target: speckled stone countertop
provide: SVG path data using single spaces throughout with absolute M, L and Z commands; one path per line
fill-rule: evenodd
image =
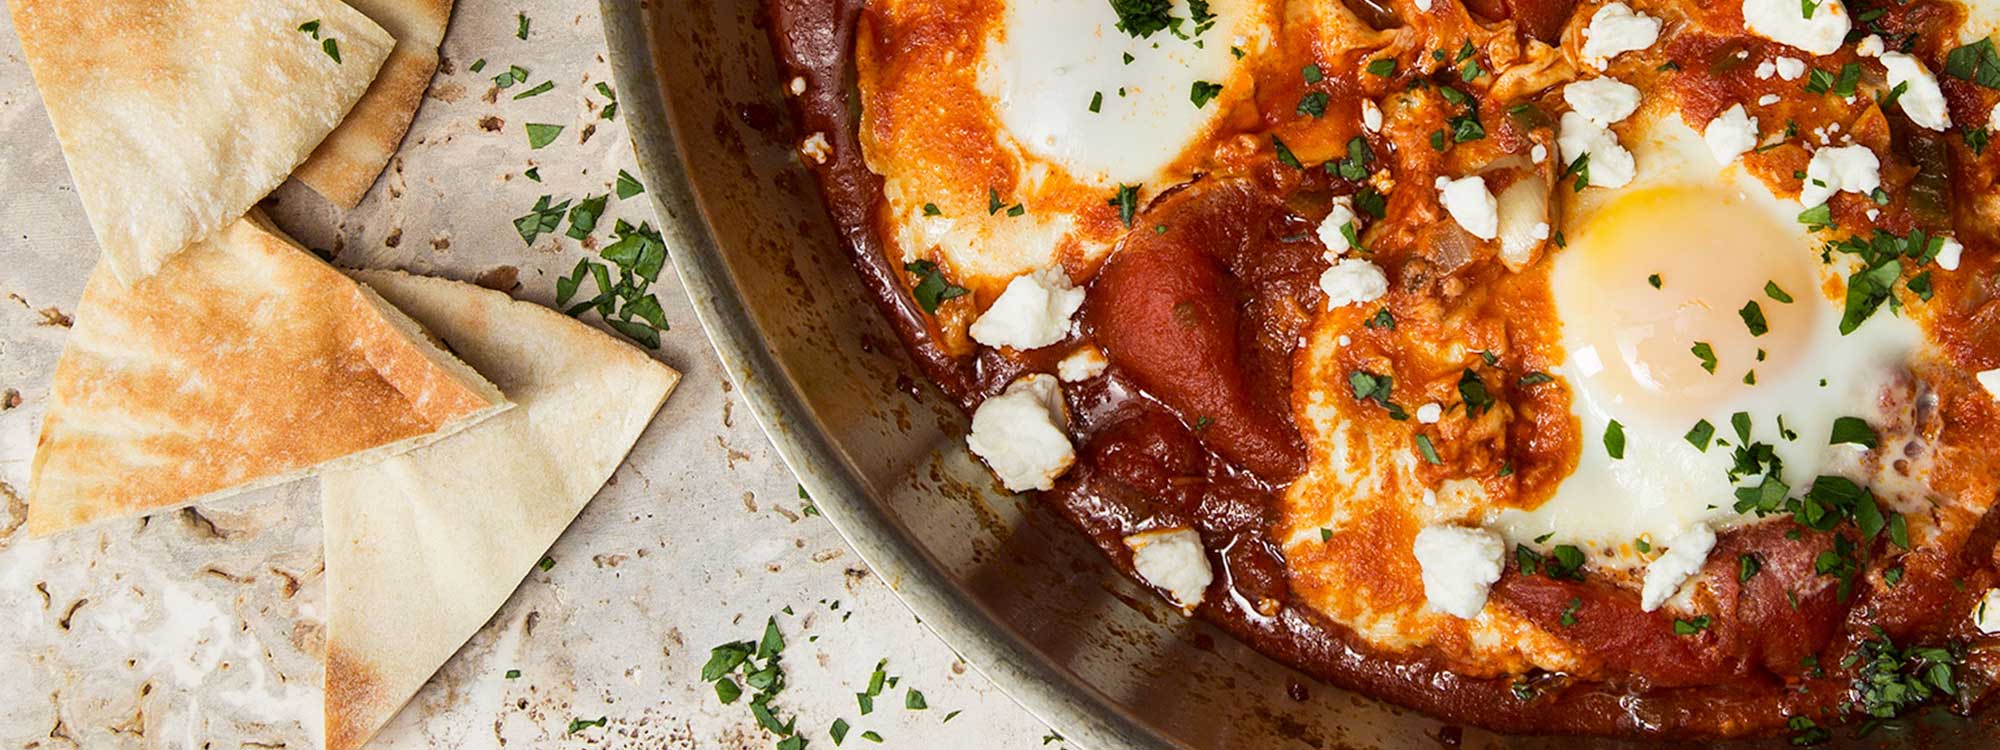
M 596 747 L 765 748 L 772 744 L 741 701 L 725 707 L 698 675 L 713 645 L 758 637 L 772 615 L 791 644 L 784 657 L 788 686 L 776 702 L 816 747 L 832 747 L 827 728 L 838 718 L 853 726 L 846 746 L 876 746 L 858 735 L 872 729 L 887 747 L 1041 748 L 1047 730 L 957 659 L 904 609 L 808 506 L 721 370 L 671 274 L 654 287 L 673 325 L 657 355 L 686 376 L 625 465 L 550 552 L 552 567 L 528 572 L 517 593 L 378 738 L 381 747 Z M 0 748 L 311 748 L 320 746 L 323 565 L 316 486 L 307 481 L 192 509 L 34 541 L 21 528 L 29 463 L 53 367 L 96 249 L 12 30 L 0 19 L 0 269 Z M 546 235 L 526 247 L 511 223 L 544 193 L 561 199 L 606 193 L 633 161 L 622 118 L 604 120 L 596 84 L 609 76 L 595 3 L 524 0 L 520 4 L 462 3 L 443 46 L 444 62 L 400 154 L 362 205 L 343 216 L 294 183 L 265 204 L 285 229 L 349 267 L 395 267 L 515 287 L 516 297 L 552 303 L 554 280 L 596 243 Z M 556 89 L 521 101 L 496 90 L 490 78 L 516 64 Z M 854 698 L 881 659 L 901 680 L 863 717 Z M 613 198 L 598 232 L 608 239 L 612 219 L 651 220 L 650 203 Z M 529 121 L 566 126 L 554 145 L 531 151 L 521 125 Z M 929 709 L 905 709 L 908 688 L 922 690 Z M 518 11 L 533 19 L 528 40 L 516 39 Z M 607 722 L 570 733 L 574 719 Z

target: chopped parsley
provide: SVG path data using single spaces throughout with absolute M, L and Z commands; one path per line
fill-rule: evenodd
M 1760 305 L 1756 300 L 1750 300 L 1739 311 L 1739 315 L 1753 337 L 1761 337 L 1769 331 L 1768 323 Z
M 1990 38 L 1986 38 L 1957 48 L 1948 53 L 1944 70 L 1948 75 L 1992 89 L 2000 89 L 2000 54 Z
M 1302 67 L 1301 72 L 1302 78 L 1306 84 L 1313 84 L 1321 82 L 1324 78 L 1322 70 L 1315 64 L 1309 64 Z
M 1329 162 L 1326 166 L 1328 170 L 1349 181 L 1362 181 L 1370 175 L 1370 166 L 1374 160 L 1374 154 L 1366 139 L 1360 136 L 1356 136 L 1347 142 L 1347 157 L 1337 162 Z
M 715 647 L 701 672 L 701 680 L 714 684 L 719 701 L 733 705 L 746 687 L 754 692 L 747 704 L 753 718 L 761 728 L 780 738 L 777 747 L 787 750 L 799 750 L 805 746 L 805 737 L 796 729 L 797 718 L 782 719 L 770 703 L 786 686 L 781 656 L 786 644 L 773 616 L 767 620 L 766 628 L 758 641 L 735 641 Z M 845 728 L 838 732 L 844 736 Z
M 1582 604 L 1580 597 L 1572 597 L 1560 614 L 1559 622 L 1564 627 L 1570 627 L 1575 625 L 1578 621 L 1577 615 L 1581 608 Z
M 1872 449 L 1876 447 L 1879 439 L 1877 433 L 1865 420 L 1854 417 L 1839 417 L 1834 422 L 1829 440 L 1829 445 L 1853 444 Z
M 1648 276 L 1648 282 L 1653 288 L 1658 289 L 1663 288 L 1663 280 L 1661 274 L 1655 273 Z
M 1094 91 L 1087 110 L 1094 113 L 1100 113 L 1103 97 L 1101 91 Z
M 508 70 L 497 75 L 492 79 L 494 84 L 497 88 L 504 89 L 526 81 L 530 73 L 525 69 L 517 65 L 510 66 Z
M 512 99 L 519 100 L 528 98 L 552 91 L 555 85 L 552 81 L 546 81 L 533 87 L 516 94 Z
M 1390 401 L 1395 379 L 1388 375 L 1378 375 L 1360 370 L 1350 373 L 1349 382 L 1356 401 L 1374 401 L 1388 412 L 1392 418 L 1400 421 L 1407 418 L 1407 413 L 1399 406 Z
M 904 269 L 918 277 L 918 281 L 912 288 L 912 297 L 927 314 L 935 314 L 942 302 L 968 294 L 969 290 L 955 285 L 945 280 L 941 269 L 933 262 L 926 260 L 918 260 L 905 264 Z
M 541 149 L 552 143 L 563 131 L 564 127 L 559 125 L 535 123 L 526 123 L 524 127 L 531 149 Z
M 1751 553 L 1743 553 L 1738 556 L 1738 572 L 1737 577 L 1740 584 L 1746 582 L 1761 572 L 1762 564 L 1758 557 Z
M 594 89 L 602 96 L 609 101 L 600 109 L 600 119 L 609 120 L 614 119 L 618 110 L 618 103 L 615 93 L 607 83 L 600 81 L 595 84 Z
M 1468 416 L 1477 417 L 1491 409 L 1496 402 L 1490 394 L 1484 382 L 1476 372 L 1468 368 L 1463 371 L 1457 387 L 1461 397 L 1466 406 Z
M 1706 614 L 1690 619 L 1675 618 L 1673 629 L 1676 635 L 1689 636 L 1697 634 L 1708 629 L 1712 623 L 1712 618 Z
M 523 13 L 517 13 L 518 25 L 516 34 L 517 39 L 524 40 L 528 39 L 531 23 L 529 18 Z
M 618 172 L 615 184 L 615 192 L 620 200 L 628 199 L 645 192 L 643 185 L 634 177 L 622 169 Z
M 1718 361 L 1711 345 L 1707 342 L 1698 342 L 1691 346 L 1690 352 L 1701 361 L 1703 369 L 1712 374 L 1716 371 Z
M 1608 455 L 1615 460 L 1623 459 L 1626 437 L 1621 423 L 1615 419 L 1609 421 L 1603 436 L 1603 442 Z
M 1294 168 L 1303 169 L 1303 165 L 1289 148 L 1277 135 L 1273 134 L 1271 140 L 1277 160 L 1281 163 Z
M 577 203 L 568 213 L 570 226 L 565 235 L 572 239 L 582 240 L 595 230 L 597 222 L 607 203 L 609 195 L 601 195 L 593 197 L 587 197 Z
M 1324 116 L 1329 97 L 1325 92 L 1309 92 L 1302 97 L 1295 110 L 1299 116 L 1308 116 L 1319 118 Z
M 1137 208 L 1137 198 L 1138 185 L 1125 185 L 1121 184 L 1114 196 L 1107 201 L 1108 204 L 1116 207 L 1122 222 L 1127 228 L 1131 228 Z
M 1169 28 L 1173 23 L 1170 0 L 1109 0 L 1119 19 L 1114 28 L 1134 37 L 1148 38 L 1153 34 Z
M 1196 108 L 1200 108 L 1220 94 L 1223 88 L 1222 84 L 1197 80 L 1191 83 L 1190 100 Z
M 1794 302 L 1794 298 L 1786 292 L 1773 281 L 1767 281 L 1764 290 L 1765 294 L 1773 300 L 1785 304 L 1790 304 Z
M 570 206 L 571 201 L 565 200 L 560 203 L 551 204 L 552 196 L 544 195 L 539 198 L 529 213 L 515 219 L 514 224 L 519 234 L 526 244 L 532 245 L 541 234 L 555 232 Z
M 1429 437 L 1420 433 L 1415 436 L 1415 443 L 1418 450 L 1427 463 L 1439 466 L 1443 463 L 1435 447 Z
M 1388 77 L 1394 75 L 1398 66 L 1398 61 L 1393 58 L 1379 58 L 1368 63 L 1365 69 L 1370 74 L 1380 77 Z
M 594 727 L 605 727 L 608 721 L 608 717 L 602 717 L 592 720 L 587 720 L 580 718 L 573 718 L 567 728 L 566 735 L 573 735 L 586 729 Z

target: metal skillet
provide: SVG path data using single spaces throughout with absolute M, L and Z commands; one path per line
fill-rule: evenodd
M 923 622 L 1001 689 L 1077 747 L 1105 750 L 1208 748 L 1659 747 L 1653 741 L 1504 736 L 1455 725 L 1316 681 L 1263 656 L 1209 626 L 1188 620 L 1112 570 L 1081 535 L 1025 497 L 1005 496 L 963 446 L 964 417 L 919 377 L 843 250 L 840 235 L 797 153 L 802 134 L 790 113 L 761 0 L 601 0 L 612 65 L 642 170 L 680 277 L 723 363 L 778 451 L 840 534 Z M 1838 732 L 1833 747 L 1985 747 L 2000 744 L 2000 730 L 1990 714 L 1978 722 L 1933 712 L 1854 740 L 1851 732 Z M 1731 746 L 1784 747 L 1783 738 Z M 1038 738 L 995 738 L 1017 748 Z

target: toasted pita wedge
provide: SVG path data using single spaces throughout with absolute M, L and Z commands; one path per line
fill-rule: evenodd
M 636 349 L 557 312 L 469 284 L 392 272 L 364 271 L 353 275 L 428 328 L 509 394 L 518 407 L 458 435 L 363 468 L 325 474 L 321 478 L 328 606 L 325 687 L 326 748 L 346 750 L 365 744 L 508 598 L 521 580 L 618 467 L 680 376 Z
M 339 206 L 350 209 L 359 202 L 382 172 L 410 126 L 439 62 L 439 48 L 453 8 L 453 0 L 349 0 L 350 4 L 386 29 L 396 42 L 372 85 L 344 120 L 294 173 L 296 178 Z
M 470 425 L 509 406 L 497 388 L 426 338 L 418 325 L 253 214 L 185 252 L 175 263 L 130 288 L 118 283 L 101 263 L 89 281 L 56 372 L 31 471 L 27 526 L 34 536 L 113 518 L 144 514 L 278 483 L 319 470 L 350 465 L 418 445 Z
M 342 119 L 367 88 L 394 43 L 386 31 L 340 0 L 11 0 L 14 25 L 109 270 L 128 285 L 157 271 L 171 256 L 238 219 L 281 182 Z

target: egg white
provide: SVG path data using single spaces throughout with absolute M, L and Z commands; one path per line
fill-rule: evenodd
M 1639 163 L 1638 179 L 1620 191 L 1589 189 L 1576 198 L 1563 229 L 1572 242 L 1555 260 L 1552 281 L 1567 357 L 1557 372 L 1571 386 L 1581 443 L 1578 466 L 1547 502 L 1531 511 L 1504 510 L 1495 523 L 1509 540 L 1574 544 L 1599 553 L 1594 562 L 1615 567 L 1638 563 L 1634 540 L 1657 544 L 1700 522 L 1721 528 L 1755 519 L 1734 512 L 1734 485 L 1727 475 L 1737 437 L 1730 423 L 1733 413 L 1749 414 L 1753 441 L 1771 444 L 1784 465 L 1781 477 L 1796 490 L 1850 462 L 1856 446 L 1828 444 L 1833 421 L 1840 416 L 1873 417 L 1881 390 L 1901 372 L 1923 339 L 1917 325 L 1885 307 L 1849 336 L 1840 334 L 1841 304 L 1821 292 L 1825 275 L 1844 271 L 1842 264 L 1822 268 L 1818 243 L 1798 221 L 1799 204 L 1779 198 L 1741 168 L 1717 165 L 1697 134 L 1672 116 L 1641 122 L 1638 135 L 1626 138 Z M 1711 208 L 1669 219 L 1682 230 L 1615 247 L 1592 247 L 1593 223 L 1618 214 L 1615 203 L 1650 189 L 1692 188 Z M 1710 240 L 1726 246 L 1743 235 L 1785 238 L 1764 257 L 1738 250 L 1664 277 L 1657 290 L 1645 278 L 1650 262 Z M 1647 380 L 1646 368 L 1699 366 L 1691 347 L 1698 336 L 1717 340 L 1718 361 L 1712 385 L 1695 379 L 1685 391 L 1647 392 L 1632 383 Z M 1668 355 L 1635 356 L 1632 340 L 1649 334 L 1684 335 Z M 1737 310 L 1753 298 L 1772 319 L 1768 334 L 1752 337 Z M 1655 302 L 1648 294 L 1683 305 L 1673 319 L 1646 319 L 1628 312 Z M 1685 437 L 1700 419 L 1708 421 L 1723 444 L 1699 450 Z M 1788 273 L 1796 280 L 1780 285 L 1795 301 L 1788 306 L 1761 293 L 1766 277 Z M 1604 437 L 1613 419 L 1623 427 L 1623 458 L 1612 459 Z M 1623 263 L 1590 263 L 1592 254 L 1621 256 Z M 1767 347 L 1775 356 L 1761 363 L 1746 352 Z M 1704 295 L 1703 285 L 1728 287 L 1727 296 Z M 1606 264 L 1621 269 L 1617 278 L 1601 278 Z M 1742 384 L 1745 371 L 1755 368 L 1756 384 Z M 1652 331 L 1655 324 L 1689 330 Z M 1723 218 L 1738 225 L 1716 225 L 1711 218 Z

